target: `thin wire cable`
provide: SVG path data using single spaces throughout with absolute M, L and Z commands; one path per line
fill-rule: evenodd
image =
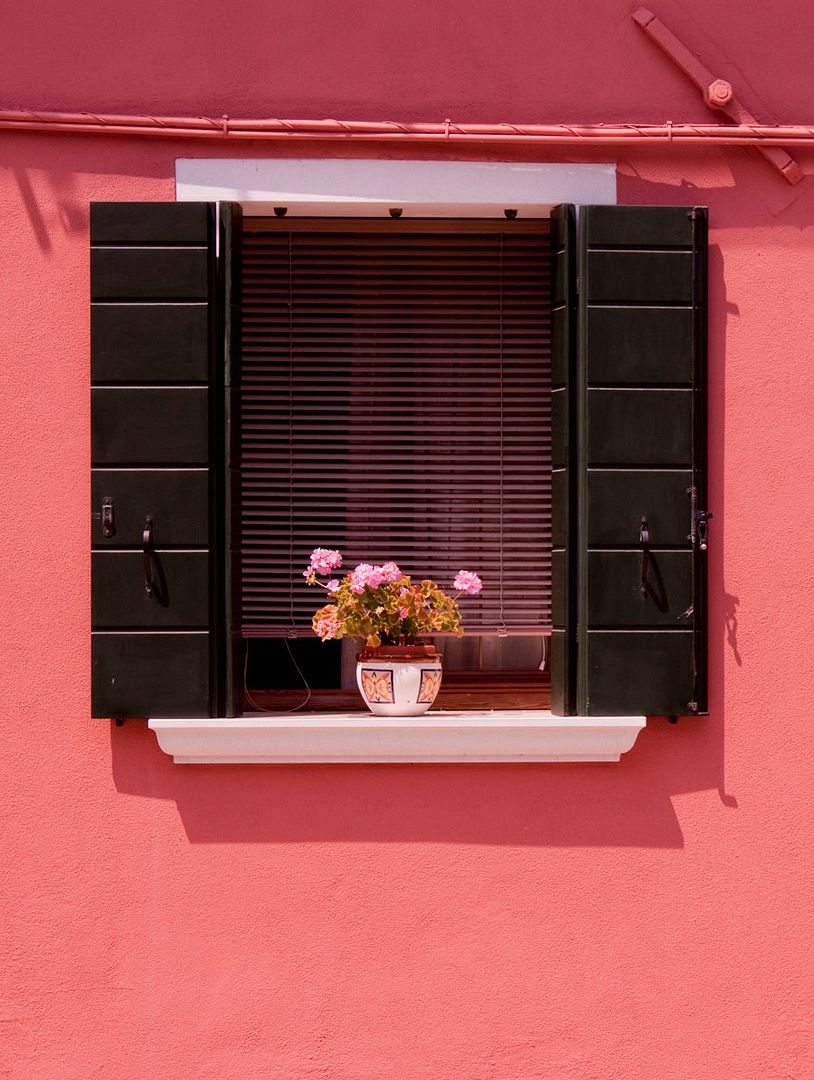
M 293 587 L 294 577 L 294 405 L 294 341 L 293 318 L 294 299 L 293 280 L 293 233 L 289 232 L 288 239 L 288 287 L 289 371 L 288 384 L 289 388 L 288 431 L 289 483 L 288 485 L 289 505 L 289 605 L 290 625 L 287 637 L 296 637 L 294 591 Z
M 504 600 L 504 294 L 504 234 L 500 231 L 499 236 L 499 479 L 499 598 L 499 616 L 497 628 L 498 636 L 503 637 L 508 633 L 505 621 Z
M 246 700 L 257 711 L 269 715 L 286 715 L 300 710 L 306 707 L 311 700 L 312 692 L 306 678 L 294 656 L 288 638 L 284 638 L 286 647 L 293 665 L 301 679 L 306 690 L 306 698 L 301 703 L 287 710 L 270 709 L 260 705 L 256 702 L 248 688 L 247 678 L 249 649 L 248 644 L 245 651 L 243 671 L 243 687 Z

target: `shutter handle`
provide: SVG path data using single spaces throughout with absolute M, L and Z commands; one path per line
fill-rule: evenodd
M 108 539 L 113 537 L 116 531 L 115 526 L 115 519 L 113 501 L 111 497 L 104 497 L 102 501 L 101 513 L 102 533 L 104 538 Z
M 643 516 L 641 520 L 639 541 L 642 548 L 641 573 L 640 590 L 643 596 L 646 596 L 648 588 L 647 579 L 648 574 L 650 543 L 650 537 L 647 519 Z
M 143 563 L 145 590 L 149 599 L 153 597 L 155 585 L 153 577 L 153 562 L 152 558 L 153 536 L 153 518 L 148 514 L 145 519 L 145 523 L 143 533 Z

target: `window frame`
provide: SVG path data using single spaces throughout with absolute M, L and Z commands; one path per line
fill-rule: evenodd
M 300 234 L 344 233 L 362 236 L 367 233 L 390 234 L 395 238 L 407 234 L 452 234 L 495 233 L 527 234 L 540 238 L 547 253 L 550 244 L 548 215 L 520 220 L 501 218 L 413 218 L 409 219 L 341 217 L 269 217 L 248 218 L 259 224 L 247 226 L 244 217 L 244 234 L 291 233 Z M 523 709 L 549 707 L 550 691 L 548 672 L 532 686 L 529 676 L 536 672 L 536 667 L 519 669 L 456 669 L 452 677 L 444 680 L 442 708 L 465 708 L 487 693 L 492 693 L 495 707 Z M 297 679 L 288 687 L 247 689 L 245 682 L 238 692 L 242 698 L 244 713 L 274 711 L 284 712 L 302 702 L 303 683 Z M 308 711 L 316 710 L 319 704 L 332 709 L 349 706 L 351 699 L 357 700 L 354 680 L 352 691 L 338 686 L 333 690 L 309 690 Z M 250 627 L 247 631 L 240 628 L 246 650 L 257 639 L 281 640 L 288 635 L 279 629 L 265 633 L 260 629 Z M 542 657 L 544 663 L 549 658 L 551 626 L 547 625 L 536 635 L 530 630 L 523 636 L 544 638 Z M 311 609 L 319 604 L 319 596 L 313 595 Z M 493 635 L 481 630 L 479 636 L 498 636 L 497 629 Z M 454 678 L 455 690 L 448 688 Z M 509 689 L 514 676 L 516 687 Z

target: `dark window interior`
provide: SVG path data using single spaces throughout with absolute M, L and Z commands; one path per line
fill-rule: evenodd
M 550 320 L 548 222 L 287 220 L 247 218 L 242 247 L 243 303 L 241 377 L 241 605 L 248 707 L 283 706 L 301 696 L 305 680 L 323 706 L 355 693 L 352 672 L 358 642 L 322 643 L 311 635 L 310 618 L 324 594 L 305 586 L 300 574 L 315 546 L 336 547 L 345 554 L 345 566 L 393 559 L 407 572 L 449 585 L 457 569 L 475 569 L 486 583 L 481 597 L 460 600 L 467 637 L 438 641 L 445 654 L 445 692 L 467 696 L 489 687 L 522 692 L 524 704 L 537 708 L 548 687 L 540 669 L 550 628 Z

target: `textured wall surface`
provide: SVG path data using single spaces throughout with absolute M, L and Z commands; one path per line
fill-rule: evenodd
M 814 1076 L 812 1017 L 812 666 L 814 330 L 814 178 L 792 189 L 751 151 L 619 152 L 620 201 L 709 205 L 711 225 L 711 716 L 672 727 L 656 719 L 618 766 L 176 767 L 140 723 L 117 729 L 89 718 L 88 201 L 172 198 L 176 157 L 275 154 L 270 147 L 0 134 L 0 315 L 3 362 L 0 498 L 4 518 L 0 621 L 0 755 L 2 874 L 0 1075 L 18 1080 L 192 1080 L 414 1080 L 805 1080 Z M 631 24 L 627 3 L 362 2 L 108 3 L 46 1 L 7 13 L 0 49 L 7 107 L 478 121 L 707 120 L 695 91 Z M 656 10 L 762 118 L 812 123 L 808 56 L 814 8 L 781 1 L 761 20 L 736 3 L 665 0 Z M 372 153 L 312 145 L 295 155 Z

